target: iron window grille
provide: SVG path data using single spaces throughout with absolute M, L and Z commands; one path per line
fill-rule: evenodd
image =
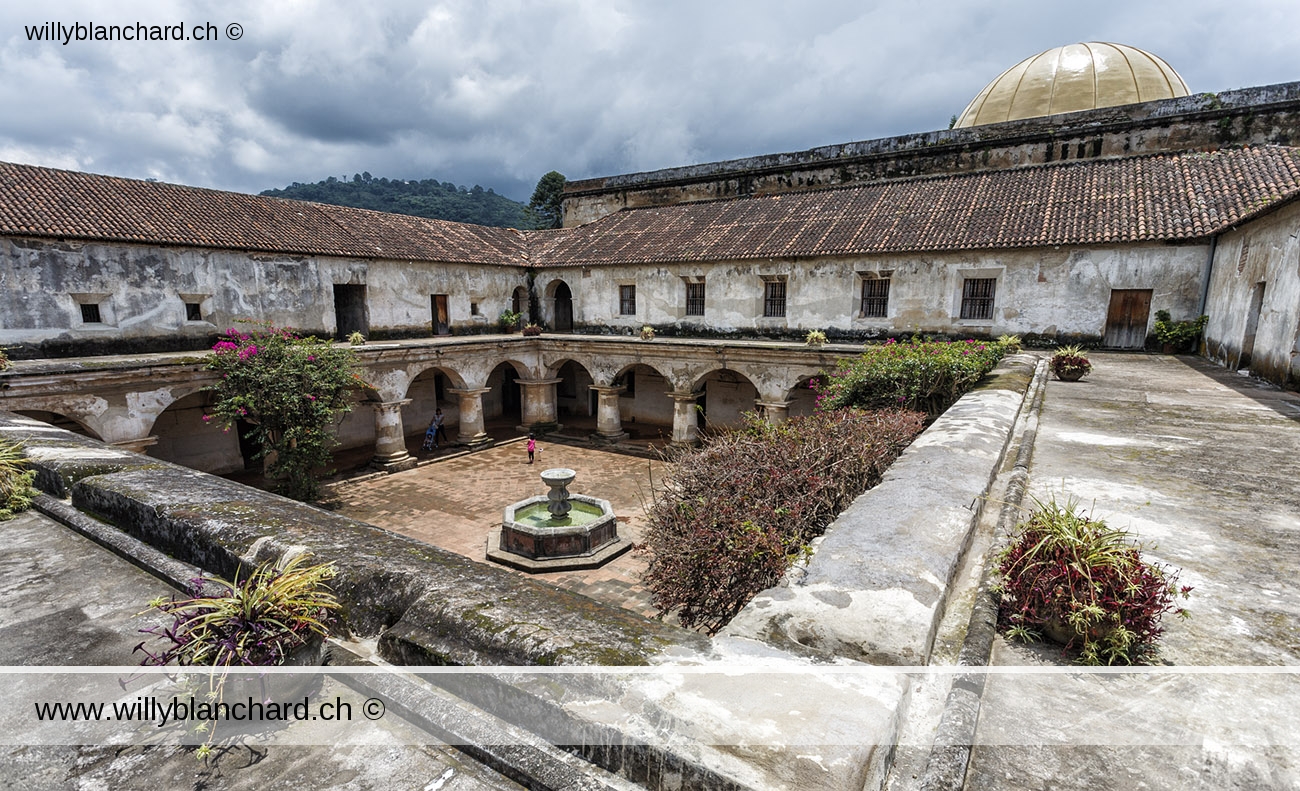
M 95 303 L 82 303 L 80 306 L 82 322 L 86 324 L 94 324 L 103 323 L 99 305 Z
M 705 312 L 705 284 L 702 282 L 698 283 L 686 283 L 686 308 L 685 313 L 689 316 L 703 316 Z
M 619 287 L 619 299 L 620 297 L 619 309 L 620 315 L 635 315 L 636 311 L 635 285 L 623 285 Z
M 996 278 L 973 278 L 964 280 L 960 318 L 964 320 L 991 320 L 993 316 L 993 310 L 996 286 Z
M 891 280 L 887 278 L 872 278 L 870 279 L 863 279 L 862 284 L 860 315 L 865 318 L 882 318 L 887 317 L 888 300 Z
M 782 281 L 765 281 L 764 317 L 786 317 L 786 283 Z

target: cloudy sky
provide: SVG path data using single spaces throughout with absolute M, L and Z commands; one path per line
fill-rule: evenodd
M 1017 0 L 898 2 L 722 0 L 391 0 L 369 10 L 360 3 L 327 0 L 91 2 L 6 2 L 0 16 L 0 160 L 251 192 L 362 171 L 395 178 L 430 178 L 486 187 L 526 201 L 541 174 L 555 168 L 573 180 L 945 128 L 983 86 L 1007 67 L 1042 50 L 1080 41 L 1115 41 L 1147 49 L 1170 61 L 1195 93 L 1300 80 L 1300 7 L 1292 0 L 1091 1 L 1083 4 Z M 28 31 L 48 23 L 211 26 L 219 41 L 97 42 L 30 41 Z M 231 22 L 243 33 L 232 41 Z

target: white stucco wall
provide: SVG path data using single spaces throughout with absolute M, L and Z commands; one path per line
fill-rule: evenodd
M 1217 246 L 1207 297 L 1206 312 L 1210 318 L 1205 331 L 1205 349 L 1207 356 L 1224 365 L 1238 368 L 1242 362 L 1242 344 L 1252 317 L 1255 290 L 1263 284 L 1263 300 L 1259 307 L 1253 351 L 1248 366 L 1253 373 L 1283 385 L 1296 386 L 1300 381 L 1300 214 L 1300 204 L 1293 204 L 1222 236 Z
M 561 278 L 573 291 L 575 324 L 632 332 L 647 324 L 728 332 L 743 331 L 801 334 L 813 328 L 872 334 L 909 331 L 961 334 L 1067 336 L 1098 340 L 1104 333 L 1111 289 L 1151 289 L 1151 311 L 1167 309 L 1176 316 L 1194 314 L 1199 299 L 1200 281 L 1208 246 L 1145 244 L 924 254 L 886 255 L 848 258 L 548 269 L 538 274 L 538 282 L 549 283 Z M 966 321 L 959 319 L 963 281 L 973 277 L 998 279 L 994 315 L 990 321 Z M 888 276 L 891 280 L 888 314 L 884 319 L 858 317 L 863 273 Z M 785 318 L 764 318 L 764 278 L 785 278 L 787 304 Z M 685 316 L 686 280 L 704 279 L 706 302 L 704 317 Z M 636 286 L 636 314 L 619 315 L 620 285 Z

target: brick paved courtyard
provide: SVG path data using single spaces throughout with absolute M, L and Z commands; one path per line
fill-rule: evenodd
M 341 513 L 486 563 L 487 536 L 500 523 L 505 505 L 548 491 L 539 476 L 542 470 L 561 466 L 574 469 L 579 474 L 569 490 L 609 500 L 618 518 L 620 535 L 634 542 L 640 541 L 651 476 L 657 481 L 665 468 L 660 461 L 550 441 L 540 441 L 537 463 L 529 467 L 524 442 L 515 441 L 478 452 L 441 460 L 410 471 L 341 485 L 335 490 Z M 577 592 L 603 602 L 652 616 L 656 613 L 639 581 L 647 563 L 633 550 L 596 570 L 529 575 L 535 579 Z

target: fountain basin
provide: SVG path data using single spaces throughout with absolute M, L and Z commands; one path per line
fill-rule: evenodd
M 530 572 L 548 572 L 597 568 L 631 548 L 631 543 L 617 535 L 617 520 L 609 501 L 581 494 L 571 494 L 564 487 L 574 479 L 572 470 L 547 470 L 541 477 L 552 489 L 550 494 L 533 497 L 507 506 L 504 510 L 501 528 L 489 535 L 487 556 L 489 560 Z

